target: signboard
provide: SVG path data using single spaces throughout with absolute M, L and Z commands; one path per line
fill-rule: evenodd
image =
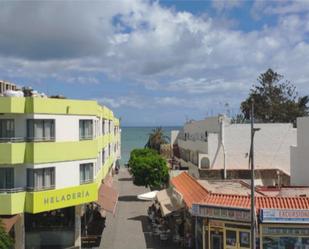
M 261 213 L 260 218 L 262 223 L 308 223 L 309 225 L 309 210 L 297 210 L 277 209 L 261 209 Z
M 239 221 L 250 222 L 250 210 L 233 208 L 227 208 L 211 206 L 205 206 L 193 204 L 192 207 L 191 211 L 193 216 L 197 216 L 211 218 L 226 220 Z
M 44 191 L 32 192 L 27 192 L 26 201 L 26 211 L 32 213 L 36 213 L 53 210 L 72 206 L 76 206 L 85 203 L 96 201 L 98 197 L 98 192 L 97 183 L 92 183 L 88 184 L 85 184 L 74 187 L 59 189 L 48 190 Z

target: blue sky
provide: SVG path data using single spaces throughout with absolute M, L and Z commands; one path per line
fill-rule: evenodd
M 69 98 L 93 99 L 113 109 L 115 114 L 122 118 L 122 125 L 135 126 L 182 125 L 187 119 L 202 119 L 208 116 L 224 112 L 235 114 L 239 111 L 239 104 L 247 95 L 259 74 L 271 68 L 279 73 L 296 85 L 300 95 L 309 95 L 309 1 L 248 1 L 164 0 L 160 1 L 124 0 L 114 1 L 53 1 L 35 2 L 0 1 L 0 79 L 8 80 L 18 84 L 30 86 L 48 94 L 62 94 Z

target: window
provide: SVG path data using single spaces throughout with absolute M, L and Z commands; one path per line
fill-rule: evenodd
M 12 119 L 0 119 L 0 142 L 2 141 L 6 141 L 12 139 L 10 138 L 14 138 L 15 134 L 14 129 L 14 120 Z
M 0 189 L 10 189 L 14 188 L 14 169 L 12 168 L 0 168 Z
M 240 247 L 245 248 L 250 248 L 250 233 L 248 232 L 239 232 L 240 243 Z
M 29 190 L 38 191 L 46 189 L 51 189 L 55 187 L 55 168 L 43 168 L 41 169 L 27 169 L 27 187 Z
M 232 230 L 226 230 L 226 245 L 229 246 L 236 246 L 237 238 L 237 236 L 236 231 Z
M 105 149 L 105 147 L 102 151 L 102 163 L 104 166 L 106 154 Z
M 93 181 L 93 163 L 87 163 L 85 164 L 80 164 L 80 182 L 81 184 L 88 183 Z
M 111 133 L 111 121 L 109 119 L 108 124 L 108 133 Z
M 55 121 L 50 119 L 43 120 L 39 119 L 28 119 L 27 122 L 27 139 L 33 141 L 53 141 L 55 138 Z
M 104 136 L 105 132 L 105 121 L 106 120 L 102 119 L 102 133 Z
M 79 120 L 79 130 L 80 140 L 92 139 L 93 137 L 93 121 L 91 120 Z

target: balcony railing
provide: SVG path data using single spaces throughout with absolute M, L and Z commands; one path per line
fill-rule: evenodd
M 81 136 L 80 134 L 79 139 L 80 140 L 93 140 L 94 138 L 94 136 L 92 135 L 85 135 Z
M 17 188 L 10 188 L 6 189 L 4 188 L 0 188 L 0 194 L 11 194 L 15 193 L 24 192 L 25 190 L 25 188 L 21 187 Z
M 10 143 L 27 142 L 43 142 L 43 141 L 47 142 L 52 141 L 50 142 L 55 141 L 55 137 L 0 137 L 0 143 Z
M 44 191 L 49 190 L 55 189 L 55 185 L 51 185 L 47 186 L 42 186 L 28 187 L 30 186 L 26 187 L 26 189 L 27 191 L 32 192 Z
M 0 143 L 14 143 L 21 142 L 25 142 L 26 138 L 25 140 L 25 137 L 0 137 Z
M 86 179 L 84 180 L 80 180 L 80 184 L 87 184 L 92 183 L 95 181 L 92 179 Z

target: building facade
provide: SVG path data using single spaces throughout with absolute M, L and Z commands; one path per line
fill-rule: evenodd
M 298 185 L 309 186 L 309 178 L 308 180 L 309 168 L 308 164 L 309 158 L 309 153 L 308 155 L 309 147 L 309 119 L 308 117 L 304 117 L 302 118 L 298 118 L 297 121 L 297 146 L 292 147 L 291 150 L 291 183 L 295 185 Z
M 111 174 L 111 170 L 120 156 L 120 133 L 119 120 L 115 118 L 113 112 L 104 106 L 100 106 L 96 101 L 88 101 L 80 100 L 24 97 L 0 97 L 0 219 L 5 220 L 14 219 L 15 225 L 10 227 L 11 232 L 15 238 L 15 248 L 19 249 L 30 248 L 70 248 L 74 247 L 78 248 L 81 244 L 81 219 L 87 204 L 97 202 L 100 197 L 99 189 L 107 175 Z
M 0 96 L 3 95 L 4 92 L 10 90 L 16 90 L 17 86 L 13 83 L 11 83 L 6 81 L 0 80 Z
M 198 180 L 189 175 L 186 171 L 171 179 L 171 185 L 172 191 L 164 190 L 159 192 L 166 192 L 164 198 L 157 197 L 160 207 L 161 212 L 167 220 L 179 219 L 184 226 L 180 235 L 180 240 L 185 242 L 194 237 L 194 248 L 205 249 L 249 249 L 253 248 L 251 241 L 251 209 L 250 186 L 244 182 L 237 180 L 224 180 L 218 181 Z M 260 187 L 255 189 L 255 210 L 254 210 L 256 225 L 256 249 L 273 249 L 277 248 L 288 249 L 301 249 L 309 247 L 309 206 L 308 187 L 286 187 L 282 188 L 264 187 Z M 180 202 L 184 205 L 175 205 Z
M 222 174 L 222 178 L 234 177 L 229 175 L 235 175 L 237 170 L 244 174 L 249 169 L 249 165 L 248 161 L 251 138 L 250 131 L 250 124 L 237 124 L 231 123 L 230 119 L 224 116 L 211 117 L 204 120 L 188 122 L 184 126 L 179 132 L 172 132 L 172 137 L 174 154 L 179 161 L 181 165 L 188 167 L 191 175 L 200 178 L 203 171 L 211 170 L 214 175 L 216 171 Z M 296 130 L 292 124 L 256 124 L 255 127 L 260 129 L 255 136 L 255 164 L 256 169 L 261 171 L 262 176 L 260 184 L 273 185 L 278 183 L 275 176 L 267 177 L 268 171 L 273 169 L 275 175 L 277 170 L 281 174 L 289 176 L 291 171 L 290 166 L 290 147 L 296 144 Z

